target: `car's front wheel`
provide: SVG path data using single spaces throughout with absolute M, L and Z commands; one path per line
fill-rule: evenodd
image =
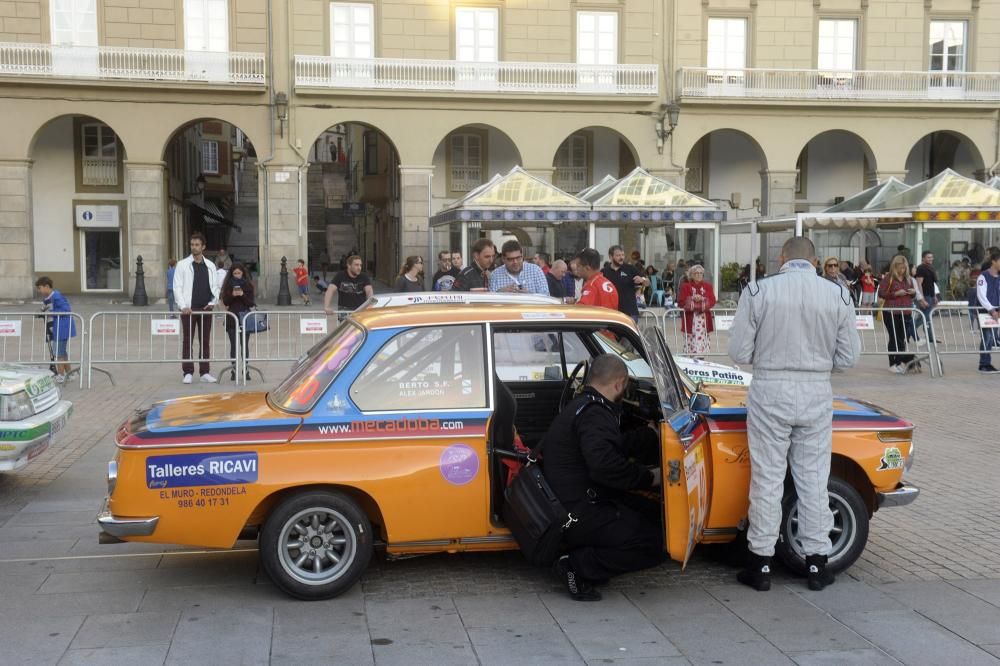
M 835 572 L 846 570 L 859 558 L 865 548 L 869 532 L 869 514 L 863 499 L 853 486 L 842 479 L 831 477 L 828 485 L 830 505 L 834 520 L 834 526 L 830 534 L 832 549 L 828 559 L 828 567 Z M 805 556 L 798 538 L 798 521 L 797 496 L 794 490 L 782 500 L 783 512 L 779 538 L 776 548 L 776 555 L 791 569 L 800 574 L 806 573 Z
M 352 587 L 366 569 L 372 553 L 373 541 L 369 519 L 353 500 L 341 493 L 325 491 L 312 491 L 294 495 L 281 502 L 267 518 L 260 535 L 260 556 L 263 569 L 276 585 L 291 596 L 306 600 L 328 599 L 339 595 Z

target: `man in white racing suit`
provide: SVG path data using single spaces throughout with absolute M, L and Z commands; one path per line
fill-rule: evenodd
M 834 582 L 833 574 L 825 568 L 832 547 L 829 534 L 834 524 L 827 491 L 832 451 L 832 392 L 830 377 L 832 369 L 852 367 L 860 356 L 860 340 L 856 331 L 855 311 L 848 290 L 817 275 L 814 243 L 805 237 L 792 237 L 782 247 L 779 273 L 748 285 L 742 294 L 730 333 L 729 354 L 738 364 L 752 363 L 754 374 L 747 399 L 747 422 L 751 464 L 750 504 L 748 536 L 750 555 L 747 566 L 738 576 L 739 581 L 762 592 L 770 589 L 770 562 L 779 533 L 786 470 L 790 467 L 798 498 L 798 536 L 806 558 L 809 588 L 818 590 Z

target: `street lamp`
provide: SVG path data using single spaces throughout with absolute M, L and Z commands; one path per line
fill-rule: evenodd
M 660 113 L 656 121 L 655 130 L 657 138 L 656 142 L 658 153 L 662 155 L 664 144 L 666 139 L 671 136 L 679 121 L 680 108 L 674 101 L 669 104 L 660 104 Z
M 274 103 L 276 115 L 279 122 L 281 137 L 283 137 L 284 124 L 288 117 L 288 98 L 286 93 L 282 92 L 278 92 L 274 98 Z

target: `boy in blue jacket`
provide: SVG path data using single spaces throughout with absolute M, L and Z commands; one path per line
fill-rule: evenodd
M 51 339 L 56 359 L 56 383 L 65 383 L 66 376 L 70 369 L 68 361 L 67 347 L 69 339 L 77 335 L 74 317 L 53 316 L 48 318 L 47 324 L 51 332 Z M 58 291 L 54 289 L 51 278 L 44 276 L 37 279 L 35 285 L 38 291 L 43 298 L 43 311 L 60 312 L 71 312 L 70 302 Z

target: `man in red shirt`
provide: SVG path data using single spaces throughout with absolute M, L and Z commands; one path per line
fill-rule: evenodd
M 579 268 L 579 273 L 584 282 L 578 304 L 603 307 L 618 311 L 619 295 L 614 285 L 602 274 L 601 267 L 602 256 L 595 249 L 589 248 L 579 253 L 577 257 Z

